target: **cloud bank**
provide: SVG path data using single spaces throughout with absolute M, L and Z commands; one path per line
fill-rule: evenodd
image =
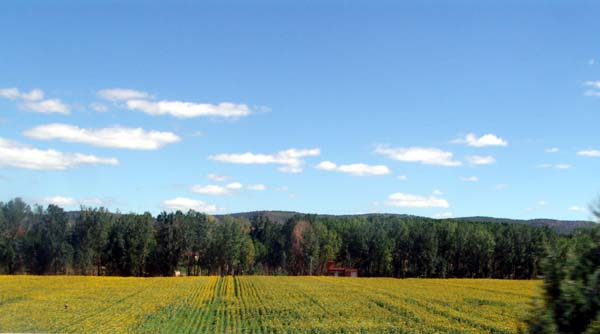
M 82 165 L 118 165 L 119 161 L 115 158 L 105 158 L 78 153 L 66 153 L 51 149 L 45 150 L 35 148 L 13 141 L 0 138 L 0 166 L 4 166 L 38 170 L 63 170 L 73 168 Z
M 14 88 L 0 88 L 0 97 L 12 100 L 15 100 L 19 102 L 19 106 L 25 110 L 40 113 L 47 113 L 70 114 L 70 108 L 58 99 L 45 99 L 45 93 L 39 89 L 34 89 L 29 92 L 22 92 L 18 89 L 13 87 Z
M 24 133 L 28 137 L 40 140 L 47 140 L 58 139 L 66 142 L 83 143 L 103 147 L 119 148 L 139 150 L 156 150 L 168 144 L 180 141 L 180 137 L 170 132 L 148 131 L 141 128 L 128 128 L 117 126 L 106 128 L 90 129 L 86 129 L 71 125 L 56 123 L 31 128 Z
M 344 165 L 338 165 L 330 161 L 323 161 L 316 166 L 317 169 L 329 171 L 335 171 L 339 172 L 353 175 L 358 176 L 373 176 L 386 175 L 390 173 L 390 171 L 388 167 L 384 165 L 369 165 L 361 163 L 350 164 Z
M 209 213 L 219 211 L 216 205 L 206 203 L 202 201 L 192 199 L 183 197 L 176 197 L 176 198 L 165 200 L 160 204 L 164 209 L 175 210 L 179 210 L 185 212 L 192 210 L 199 212 L 204 212 Z
M 301 172 L 304 161 L 302 158 L 320 155 L 320 149 L 316 148 L 312 149 L 290 149 L 271 154 L 258 154 L 249 152 L 238 154 L 221 154 L 209 156 L 209 160 L 227 163 L 238 164 L 273 164 L 282 165 L 278 169 L 279 171 L 293 173 L 297 173 Z
M 422 196 L 410 194 L 400 193 L 395 193 L 388 196 L 388 200 L 384 203 L 389 206 L 399 207 L 420 208 L 437 208 L 435 207 L 447 208 L 451 205 L 444 199 L 438 197 L 434 195 L 426 196 Z
M 441 150 L 436 148 L 422 147 L 393 148 L 384 145 L 380 145 L 375 148 L 375 153 L 387 156 L 392 159 L 407 162 L 416 162 L 430 165 L 453 166 L 459 166 L 463 163 L 459 161 L 453 160 L 453 153 Z
M 469 146 L 475 147 L 496 146 L 506 146 L 509 144 L 505 140 L 493 134 L 486 134 L 478 138 L 474 133 L 468 133 L 464 138 L 460 138 L 453 141 L 455 143 L 465 144 Z
M 229 102 L 224 102 L 216 104 L 191 102 L 174 100 L 154 100 L 153 96 L 146 92 L 131 89 L 115 88 L 99 90 L 96 95 L 103 99 L 119 103 L 123 103 L 126 108 L 130 110 L 140 111 L 150 115 L 169 115 L 178 118 L 184 119 L 198 117 L 208 117 L 227 118 L 234 119 L 250 115 L 252 111 L 248 105 Z

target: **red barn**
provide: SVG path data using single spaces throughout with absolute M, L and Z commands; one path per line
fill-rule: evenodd
M 350 268 L 338 267 L 335 266 L 335 261 L 333 260 L 328 260 L 327 263 L 327 274 L 330 276 L 335 276 L 358 277 L 358 270 L 354 268 Z

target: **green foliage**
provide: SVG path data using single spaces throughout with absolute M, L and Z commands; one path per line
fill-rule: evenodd
M 254 244 L 252 240 L 249 236 L 245 235 L 241 243 L 240 248 L 239 263 L 240 269 L 239 273 L 251 273 L 255 262 L 255 256 L 256 256 Z
M 295 215 L 282 220 L 283 216 L 267 212 L 244 216 L 239 215 L 214 217 L 193 211 L 169 213 L 164 212 L 155 217 L 149 215 L 111 213 L 104 209 L 83 208 L 77 212 L 66 213 L 56 205 L 32 210 L 20 198 L 0 205 L 0 273 L 65 273 L 134 276 L 170 276 L 177 270 L 192 276 L 202 273 L 223 274 L 266 274 L 325 275 L 327 260 L 333 259 L 341 266 L 357 268 L 361 276 L 428 277 L 482 277 L 524 279 L 537 277 L 541 272 L 541 259 L 565 240 L 577 240 L 575 252 L 584 252 L 595 242 L 584 232 L 573 236 L 560 236 L 549 229 L 520 224 L 467 222 L 455 220 L 437 220 L 409 216 L 387 215 L 343 216 Z M 560 270 L 549 267 L 547 275 L 562 275 Z M 573 270 L 585 271 L 586 266 L 580 265 Z M 585 261 L 597 261 L 590 254 Z M 564 312 L 581 312 L 576 309 Z
M 68 220 L 64 210 L 55 205 L 49 205 L 47 209 L 38 208 L 36 214 L 40 218 L 34 221 L 25 241 L 26 247 L 26 254 L 29 269 L 32 273 L 39 274 L 50 273 L 54 274 L 65 273 L 72 261 L 72 245 L 68 242 L 69 236 L 69 231 Z
M 146 272 L 146 267 L 148 258 L 152 249 L 156 249 L 154 246 L 154 218 L 148 213 L 141 215 L 123 215 L 118 218 L 115 223 L 111 224 L 108 233 L 105 247 L 103 253 L 104 261 L 108 274 L 124 276 L 144 276 Z
M 185 250 L 184 246 L 185 234 L 185 226 L 182 213 L 178 211 L 175 213 L 169 213 L 163 212 L 157 216 L 154 229 L 156 246 L 150 254 L 149 271 L 164 276 L 170 276 L 177 269 L 179 261 Z
M 19 197 L 1 205 L 1 213 L 3 222 L 0 225 L 0 272 L 4 272 L 12 274 L 22 270 L 24 259 L 24 252 L 26 245 L 24 235 L 27 229 L 30 228 L 30 222 L 32 215 L 31 208 L 24 202 Z
M 113 215 L 104 208 L 96 209 L 89 208 L 82 210 L 72 229 L 72 243 L 74 250 L 74 269 L 81 274 L 88 274 L 93 273 L 100 274 L 102 265 L 102 256 L 108 240 L 108 233 L 112 226 L 114 219 Z
M 544 262 L 544 268 L 545 276 L 544 280 L 545 296 L 543 304 L 538 305 L 528 320 L 528 332 L 533 334 L 542 333 L 600 333 L 600 228 L 596 227 L 592 229 L 578 230 L 570 239 L 561 241 Z

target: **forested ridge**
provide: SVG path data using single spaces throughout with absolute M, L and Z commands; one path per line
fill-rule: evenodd
M 251 215 L 226 215 L 216 217 L 192 211 L 188 212 L 162 213 L 155 217 L 149 213 L 141 214 L 112 213 L 102 208 L 84 208 L 75 214 L 66 212 L 56 205 L 30 207 L 19 198 L 0 204 L 0 273 L 110 275 L 133 276 L 171 276 L 176 269 L 188 274 L 263 274 L 318 275 L 326 273 L 326 260 L 335 259 L 340 265 L 359 269 L 361 276 L 422 277 L 482 277 L 520 279 L 537 278 L 540 274 L 541 261 L 557 244 L 575 236 L 559 234 L 547 227 L 538 227 L 521 224 L 473 222 L 457 220 L 437 220 L 420 217 L 397 215 L 336 216 L 297 214 L 274 220 L 273 215 L 258 212 Z
M 473 216 L 471 217 L 463 217 L 451 218 L 455 220 L 482 223 L 499 223 L 522 224 L 539 227 L 548 227 L 560 234 L 568 234 L 579 228 L 587 228 L 595 226 L 595 222 L 583 220 L 572 220 L 540 219 L 542 218 L 523 220 L 525 219 L 513 219 L 479 216 Z M 250 220 L 257 216 L 265 216 L 269 219 L 275 222 L 284 223 L 291 218 L 298 215 L 306 215 L 302 213 L 291 211 L 254 211 L 250 212 L 234 213 L 229 215 L 239 218 L 245 218 Z M 372 217 L 383 218 L 423 218 L 423 217 L 404 214 L 376 213 L 368 213 L 366 214 L 342 215 L 332 215 L 320 214 L 316 217 L 360 218 L 368 218 Z M 219 215 L 214 216 L 219 218 Z

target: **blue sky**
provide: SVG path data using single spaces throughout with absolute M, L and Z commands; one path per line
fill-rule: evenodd
M 600 115 L 600 5 L 589 2 L 511 2 L 495 3 L 453 2 L 349 4 L 345 2 L 254 2 L 155 3 L 127 2 L 56 2 L 1 3 L 0 17 L 0 201 L 19 196 L 31 203 L 57 203 L 69 209 L 102 205 L 114 210 L 141 212 L 193 208 L 214 214 L 263 209 L 342 214 L 373 212 L 388 212 L 440 217 L 482 215 L 517 218 L 589 219 L 588 207 L 599 194 L 600 138 L 597 131 Z

